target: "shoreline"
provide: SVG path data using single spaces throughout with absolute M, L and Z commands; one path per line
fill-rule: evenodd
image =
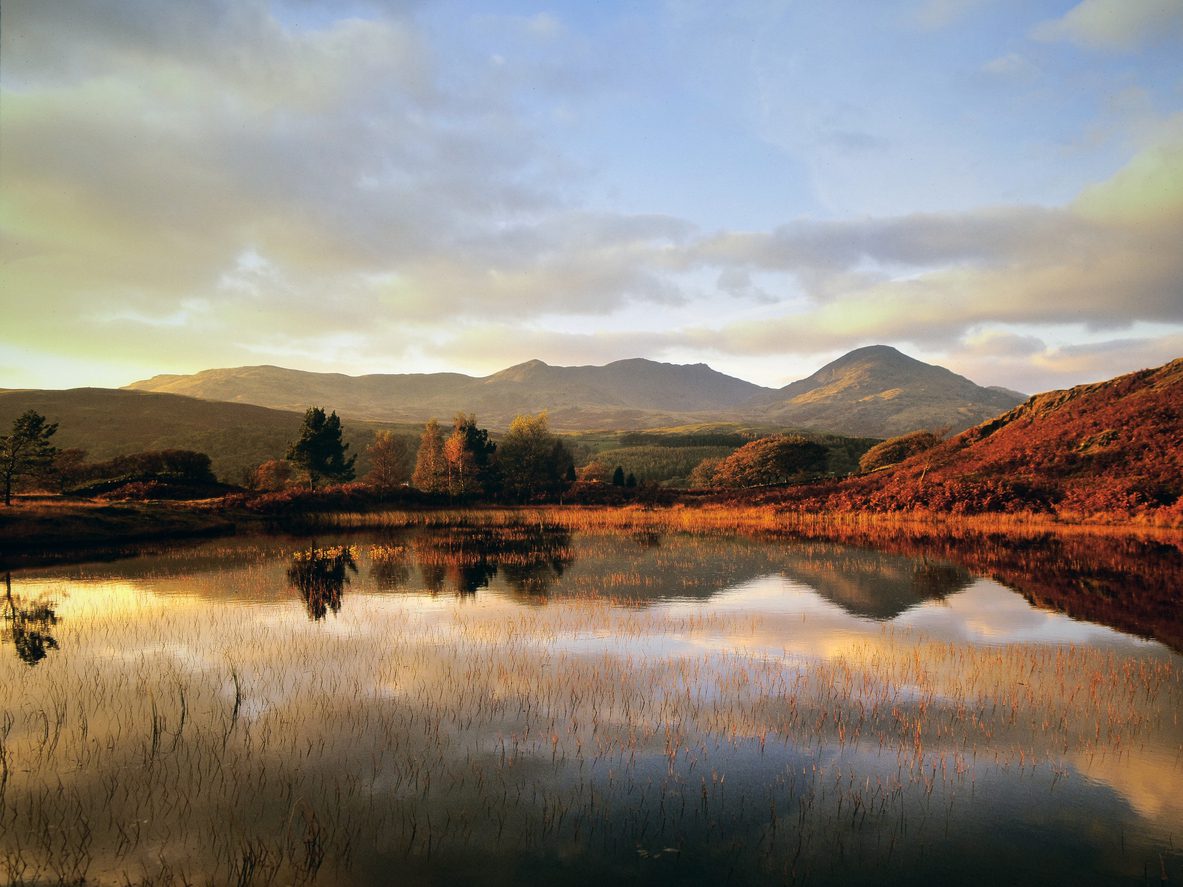
M 884 533 L 908 537 L 940 535 L 953 537 L 1000 535 L 1021 538 L 1043 535 L 1068 536 L 1136 537 L 1183 541 L 1183 527 L 1100 516 L 1068 521 L 1041 513 L 953 515 L 924 512 L 806 512 L 762 502 L 747 504 L 696 500 L 659 504 L 442 505 L 360 509 L 306 507 L 295 513 L 267 514 L 240 507 L 224 507 L 219 500 L 120 502 L 42 498 L 0 509 L 0 565 L 15 565 L 31 558 L 149 543 L 164 543 L 253 532 L 352 531 L 430 527 L 441 528 L 546 523 L 582 530 L 662 530 L 672 532 L 731 532 L 835 538 Z

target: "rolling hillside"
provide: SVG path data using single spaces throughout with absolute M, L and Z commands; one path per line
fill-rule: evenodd
M 224 481 L 238 483 L 245 471 L 270 458 L 281 457 L 300 426 L 303 413 L 276 410 L 252 405 L 206 401 L 178 395 L 95 388 L 62 390 L 0 390 L 0 428 L 9 429 L 15 417 L 32 408 L 60 426 L 52 442 L 60 448 L 85 449 L 93 462 L 132 452 L 165 449 L 191 449 L 210 454 L 216 475 Z M 344 436 L 352 451 L 360 454 L 358 467 L 364 469 L 364 448 L 372 439 L 375 426 L 354 422 L 345 425 Z
M 677 365 L 642 359 L 621 360 L 604 366 L 559 367 L 533 360 L 481 378 L 452 373 L 349 376 L 299 371 L 269 366 L 209 370 L 186 376 L 166 375 L 133 383 L 127 388 L 300 411 L 310 403 L 323 404 L 348 417 L 379 421 L 421 422 L 433 416 L 446 418 L 458 412 L 475 412 L 483 425 L 504 429 L 516 414 L 548 410 L 552 426 L 559 430 L 635 429 L 722 420 L 754 422 L 768 425 L 869 437 L 886 437 L 918 428 L 950 427 L 957 431 L 1011 408 L 1024 398 L 1015 392 L 981 387 L 943 368 L 920 362 L 884 345 L 855 350 L 805 379 L 776 391 L 722 374 L 703 364 Z
M 1123 375 L 1109 381 L 1035 395 L 1018 406 L 890 469 L 834 484 L 776 492 L 764 498 L 797 508 L 845 511 L 885 511 L 917 510 L 948 514 L 1033 512 L 1073 519 L 1140 517 L 1172 524 L 1183 520 L 1183 358 L 1160 367 Z
M 682 366 L 634 358 L 600 366 L 556 367 L 535 359 L 482 378 L 453 373 L 421 374 L 378 374 L 353 377 L 339 374 L 316 373 L 266 366 L 208 370 L 188 376 L 166 375 L 133 383 L 127 389 L 181 394 L 204 399 L 255 404 L 279 409 L 302 410 L 311 402 L 330 405 L 344 416 L 381 421 L 423 421 L 434 416 L 446 418 L 458 412 L 476 412 L 483 425 L 505 428 L 516 414 L 549 410 L 555 428 L 636 427 L 670 424 L 690 414 L 731 410 L 766 389 L 719 373 L 702 364 Z

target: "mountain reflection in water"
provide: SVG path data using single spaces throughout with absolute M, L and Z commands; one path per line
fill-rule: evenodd
M 19 654 L 0 661 L 0 875 L 16 883 L 326 883 L 689 883 L 1142 883 L 1147 874 L 1183 877 L 1182 658 L 1162 645 L 1031 603 L 1050 600 L 1077 614 L 1095 597 L 1132 602 L 1117 624 L 1172 628 L 1160 615 L 1137 622 L 1178 570 L 1177 548 L 1060 541 L 1047 549 L 1072 561 L 1058 566 L 1031 540 L 977 553 L 944 539 L 770 539 L 666 533 L 586 533 L 538 524 L 323 537 L 223 539 L 116 562 L 16 571 L 6 585 L 4 638 Z

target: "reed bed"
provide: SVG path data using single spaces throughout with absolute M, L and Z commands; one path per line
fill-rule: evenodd
M 472 535 L 387 538 L 373 543 L 275 544 L 234 552 L 228 543 L 148 561 L 133 579 L 107 575 L 67 593 L 61 580 L 14 582 L 18 593 L 59 593 L 58 650 L 34 669 L 5 654 L 0 667 L 0 876 L 15 884 L 346 884 L 387 881 L 516 883 L 526 873 L 579 884 L 605 880 L 887 883 L 956 876 L 963 882 L 1079 880 L 1099 874 L 1110 882 L 1183 874 L 1183 676 L 1179 657 L 1154 644 L 974 644 L 846 616 L 834 608 L 791 610 L 715 606 L 684 591 L 725 588 L 784 564 L 785 551 L 749 540 L 663 539 L 617 533 L 549 537 L 539 549 L 515 528 L 504 546 L 475 549 Z M 289 578 L 293 566 L 347 555 L 357 570 L 341 572 L 339 611 L 310 620 Z M 816 542 L 795 553 L 794 569 L 856 577 L 869 571 L 921 575 L 919 568 Z M 493 566 L 486 595 L 434 595 L 421 577 L 440 567 L 459 573 L 482 554 Z M 550 576 L 543 606 L 522 607 L 513 581 L 541 563 Z M 378 570 L 395 565 L 403 594 L 379 593 Z M 207 563 L 220 550 L 234 568 L 186 574 L 183 563 Z M 254 586 L 243 600 L 224 590 L 228 584 Z

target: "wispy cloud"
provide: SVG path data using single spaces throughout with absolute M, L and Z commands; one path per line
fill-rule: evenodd
M 1032 35 L 1035 39 L 1048 42 L 1065 41 L 1093 49 L 1128 51 L 1148 41 L 1174 41 L 1183 35 L 1183 5 L 1176 0 L 1084 0 L 1059 18 L 1042 22 L 1033 29 Z

